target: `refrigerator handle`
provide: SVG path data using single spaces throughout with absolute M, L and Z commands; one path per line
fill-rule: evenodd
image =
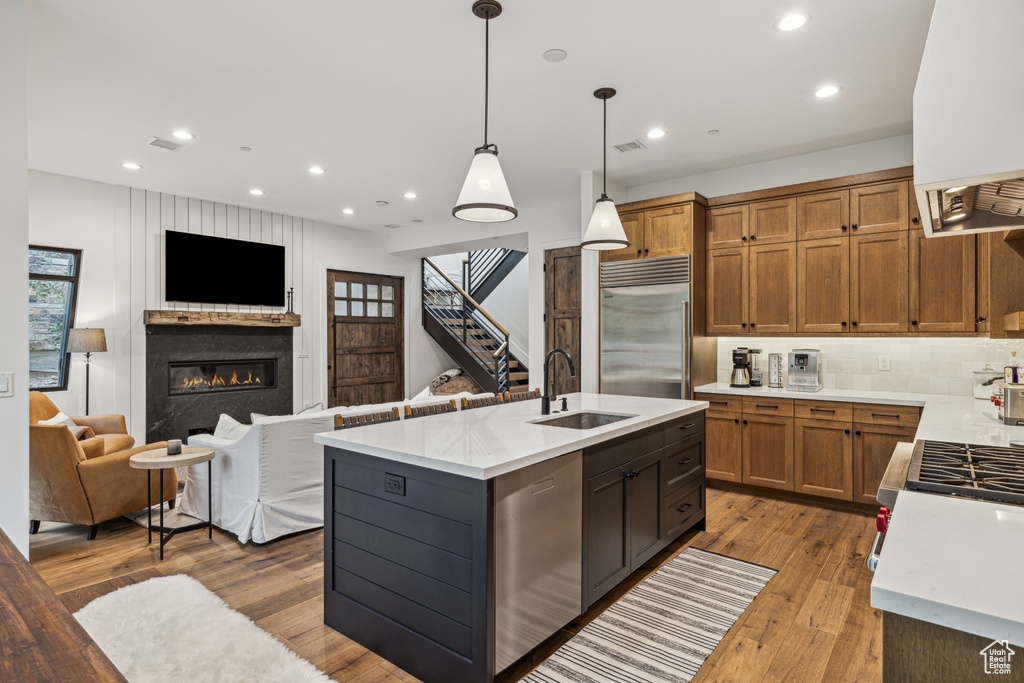
M 682 399 L 689 400 L 690 396 L 689 388 L 690 380 L 690 344 L 692 343 L 690 329 L 689 301 L 682 301 L 683 330 L 682 359 L 682 379 L 681 383 Z

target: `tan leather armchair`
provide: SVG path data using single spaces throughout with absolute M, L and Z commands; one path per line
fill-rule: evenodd
M 73 432 L 77 438 L 88 438 L 97 437 L 103 439 L 105 453 L 112 453 L 134 447 L 135 441 L 128 433 L 124 416 L 112 414 L 70 417 L 80 427 Z M 30 425 L 35 425 L 41 420 L 51 419 L 60 412 L 56 405 L 44 394 L 40 392 L 29 392 Z
M 167 442 L 149 444 L 138 448 L 105 453 L 106 444 L 101 435 L 80 442 L 67 427 L 32 424 L 30 431 L 30 533 L 37 533 L 40 521 L 53 521 L 89 525 L 88 540 L 95 538 L 100 523 L 145 508 L 147 504 L 147 471 L 130 468 L 129 459 L 135 453 L 165 447 Z M 163 492 L 159 490 L 159 478 L 153 477 L 151 493 L 153 502 L 175 501 L 178 482 L 173 469 L 165 472 Z

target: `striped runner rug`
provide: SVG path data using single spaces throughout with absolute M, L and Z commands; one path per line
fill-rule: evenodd
M 777 571 L 761 566 L 693 548 L 687 549 L 637 586 L 560 648 L 548 659 L 522 680 L 526 683 L 679 683 L 690 681 L 710 654 Z

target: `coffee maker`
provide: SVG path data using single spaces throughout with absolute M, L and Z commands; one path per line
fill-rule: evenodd
M 750 364 L 750 353 L 748 348 L 744 347 L 740 347 L 733 350 L 733 368 L 730 380 L 730 387 L 749 387 L 751 383 Z

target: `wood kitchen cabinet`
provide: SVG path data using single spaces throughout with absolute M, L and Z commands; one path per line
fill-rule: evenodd
M 850 234 L 871 234 L 910 229 L 909 204 L 910 181 L 903 180 L 895 182 L 851 188 L 850 192 Z
M 797 243 L 761 244 L 749 247 L 749 273 L 748 277 L 749 295 L 749 329 L 751 333 L 795 333 L 797 328 Z
M 782 199 L 758 202 L 749 205 L 749 242 L 751 246 L 757 245 L 782 243 L 795 241 L 797 237 L 797 198 L 784 198 Z
M 840 333 L 849 331 L 850 303 L 850 239 L 838 237 L 797 242 L 798 275 L 797 280 L 797 331 L 801 333 Z
M 797 198 L 797 237 L 801 240 L 830 238 L 848 235 L 850 191 L 845 189 L 802 196 Z
M 745 247 L 711 250 L 707 251 L 707 334 L 733 335 L 746 334 L 749 317 L 749 291 L 748 280 L 749 250 Z
M 706 215 L 707 225 L 707 249 L 713 249 L 730 248 L 742 246 L 748 242 L 749 234 L 749 207 L 746 203 L 741 205 L 729 206 L 708 210 Z
M 743 434 L 742 455 L 743 483 L 792 491 L 794 487 L 794 426 L 792 417 L 780 416 L 758 415 L 744 413 L 742 420 Z
M 627 240 L 631 243 L 627 248 L 611 250 L 604 250 L 600 252 L 600 262 L 607 262 L 631 260 L 642 257 L 644 230 L 644 212 L 619 214 Z
M 795 490 L 802 493 L 846 500 L 852 500 L 853 484 L 853 444 L 852 425 L 847 421 L 819 419 L 798 419 L 794 423 L 794 452 Z
M 706 449 L 706 476 L 710 478 L 738 482 L 742 481 L 742 429 L 740 413 L 730 413 L 713 410 L 708 410 L 705 417 Z
M 976 296 L 975 292 L 976 272 L 976 239 L 974 235 L 954 236 L 926 239 L 923 230 L 912 230 L 909 234 L 910 243 L 909 280 L 909 303 L 910 331 L 915 332 L 974 332 L 976 327 Z
M 853 501 L 876 504 L 876 495 L 886 468 L 897 444 L 901 442 L 913 442 L 917 426 L 912 427 L 892 426 L 859 422 L 854 424 L 853 453 Z
M 657 206 L 636 211 L 620 209 L 620 218 L 630 246 L 622 249 L 600 251 L 600 262 L 607 262 L 640 259 L 694 253 L 694 257 L 704 252 L 704 241 L 706 200 L 697 194 L 687 195 L 688 200 L 664 206 Z M 700 233 L 696 243 L 694 239 L 696 231 Z
M 909 328 L 908 297 L 909 243 L 907 231 L 850 236 L 850 332 L 898 333 L 907 332 Z

